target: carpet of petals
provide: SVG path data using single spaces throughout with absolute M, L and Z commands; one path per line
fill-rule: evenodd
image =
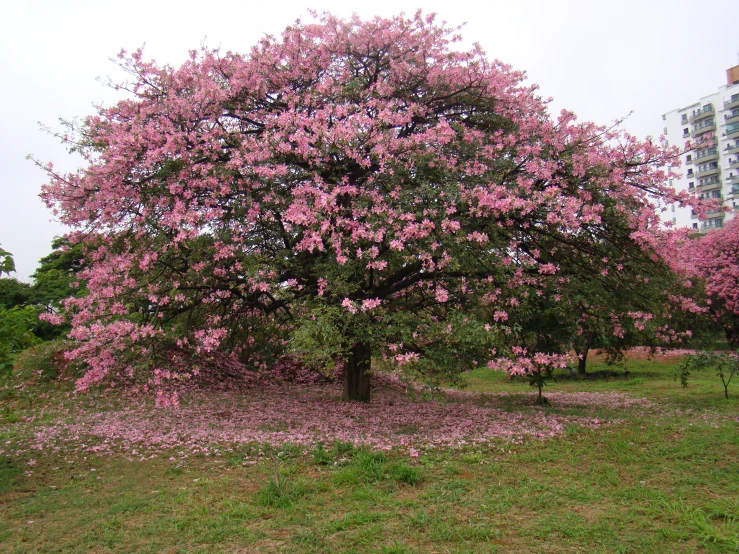
M 455 448 L 498 442 L 511 443 L 552 438 L 562 435 L 570 426 L 597 429 L 615 424 L 617 420 L 595 416 L 601 409 L 634 412 L 649 410 L 653 405 L 650 401 L 616 393 L 554 392 L 547 395 L 555 409 L 545 410 L 533 407 L 533 394 L 482 394 L 460 391 L 442 391 L 431 398 L 419 390 L 409 390 L 402 383 L 385 378 L 369 404 L 340 402 L 340 388 L 333 383 L 315 384 L 282 383 L 260 389 L 190 391 L 180 399 L 180 408 L 156 408 L 150 398 L 108 393 L 73 394 L 65 404 L 41 411 L 36 416 L 12 424 L 14 440 L 0 444 L 0 453 L 33 459 L 47 454 L 71 452 L 94 455 L 120 454 L 139 460 L 165 455 L 176 461 L 195 455 L 219 455 L 250 445 L 298 445 L 308 449 L 319 443 L 346 442 L 378 449 L 398 448 L 416 452 L 420 449 Z M 588 416 L 567 414 L 574 408 Z

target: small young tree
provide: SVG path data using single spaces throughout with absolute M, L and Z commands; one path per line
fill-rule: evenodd
M 88 118 L 65 139 L 87 159 L 87 167 L 72 175 L 50 174 L 42 196 L 65 223 L 81 229 L 69 239 L 83 242 L 89 232 L 103 240 L 82 272 L 90 295 L 66 301 L 78 346 L 73 354 L 91 367 L 79 385 L 84 387 L 118 368 L 133 372 L 142 357 L 156 365 L 163 344 L 201 356 L 218 349 L 238 354 L 244 362 L 259 363 L 260 341 L 324 359 L 346 358 L 344 399 L 368 400 L 372 355 L 381 355 L 426 371 L 457 372 L 499 355 L 535 360 L 536 353 L 508 340 L 504 318 L 523 292 L 534 295 L 555 283 L 559 267 L 540 252 L 540 244 L 554 245 L 561 259 L 576 260 L 616 238 L 625 258 L 650 250 L 650 232 L 659 223 L 652 200 L 687 200 L 665 185 L 674 153 L 606 127 L 578 123 L 569 111 L 552 120 L 534 87 L 523 84 L 524 75 L 486 57 L 477 46 L 466 52 L 452 49 L 458 33 L 419 13 L 412 17 L 346 21 L 327 15 L 314 24 L 295 23 L 278 38 L 266 37 L 246 56 L 203 49 L 177 69 L 145 61 L 140 51 L 120 57 L 133 82 L 120 86 L 130 97 Z
M 739 374 L 739 359 L 735 353 L 719 352 L 701 352 L 693 355 L 686 356 L 676 370 L 676 378 L 679 378 L 681 384 L 685 389 L 688 385 L 688 380 L 691 373 L 701 370 L 710 369 L 715 369 L 722 383 L 724 390 L 725 398 L 728 399 L 728 387 L 733 377 Z

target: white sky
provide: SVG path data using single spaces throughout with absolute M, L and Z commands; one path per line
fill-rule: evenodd
M 91 114 L 95 103 L 112 103 L 117 97 L 95 79 L 120 75 L 109 59 L 125 48 L 130 51 L 146 43 L 146 57 L 178 66 L 190 50 L 201 44 L 246 53 L 262 34 L 276 35 L 298 18 L 309 20 L 308 8 L 348 17 L 353 11 L 364 17 L 414 13 L 419 6 L 453 25 L 467 23 L 462 33 L 467 42 L 479 42 L 490 56 L 527 71 L 530 81 L 540 85 L 543 98 L 554 96 L 553 113 L 568 107 L 582 119 L 604 124 L 633 112 L 623 127 L 637 136 L 660 135 L 662 128 L 661 114 L 693 102 L 725 83 L 725 69 L 737 64 L 739 7 L 738 0 L 627 0 L 606 2 L 602 0 L 510 0 L 500 1 L 378 0 L 360 3 L 331 0 L 234 1 L 84 0 L 9 0 L 3 5 L 0 27 L 0 105 L 4 106 L 0 135 L 0 246 L 14 254 L 20 280 L 33 273 L 38 259 L 50 252 L 51 238 L 65 232 L 37 197 L 46 175 L 24 158 L 29 153 L 43 161 L 53 161 L 58 169 L 73 170 L 79 162 L 67 154 L 56 139 L 39 131 L 39 122 L 59 130 L 58 120 Z

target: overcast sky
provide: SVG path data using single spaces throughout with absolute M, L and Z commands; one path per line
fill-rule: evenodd
M 39 122 L 59 130 L 58 118 L 69 119 L 91 113 L 95 103 L 111 104 L 117 97 L 95 79 L 119 76 L 110 58 L 124 48 L 130 51 L 144 44 L 147 57 L 178 66 L 190 50 L 204 44 L 244 53 L 264 34 L 277 34 L 298 18 L 309 20 L 308 8 L 348 17 L 353 12 L 365 17 L 394 15 L 402 11 L 412 15 L 419 6 L 453 25 L 466 23 L 462 33 L 468 43 L 479 42 L 489 55 L 527 72 L 531 82 L 539 84 L 543 97 L 553 96 L 552 113 L 568 107 L 582 119 L 604 124 L 632 113 L 623 126 L 637 136 L 660 135 L 663 113 L 691 103 L 725 83 L 725 69 L 737 64 L 739 0 L 623 0 L 619 2 L 545 0 L 467 1 L 376 0 L 362 3 L 329 0 L 235 1 L 191 1 L 127 0 L 123 2 L 46 0 L 9 0 L 3 7 L 0 37 L 0 103 L 4 108 L 0 130 L 0 245 L 15 255 L 18 278 L 27 279 L 39 258 L 49 253 L 51 238 L 65 232 L 37 197 L 46 175 L 25 158 L 28 153 L 61 169 L 73 170 L 79 162 L 65 152 L 57 140 L 39 130 Z

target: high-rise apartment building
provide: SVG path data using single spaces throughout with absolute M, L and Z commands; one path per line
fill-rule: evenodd
M 689 190 L 704 198 L 722 199 L 724 205 L 732 210 L 727 212 L 717 211 L 709 214 L 701 221 L 691 209 L 670 205 L 663 218 L 679 227 L 688 227 L 701 231 L 707 231 L 721 226 L 739 210 L 739 65 L 727 70 L 727 83 L 714 92 L 687 106 L 667 113 L 662 116 L 665 134 L 670 146 L 677 146 L 685 150 L 681 156 L 683 177 L 672 181 L 672 185 L 678 190 Z M 692 150 L 685 148 L 689 140 L 694 146 Z

